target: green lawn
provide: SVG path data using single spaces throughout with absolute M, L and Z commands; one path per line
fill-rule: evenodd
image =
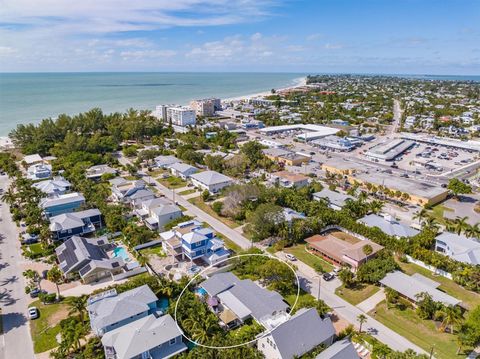
M 160 169 L 155 169 L 157 170 L 149 171 L 148 170 L 147 174 L 152 177 L 157 177 L 167 172 L 166 170 Z
M 184 187 L 187 185 L 187 182 L 178 177 L 177 177 L 172 176 L 165 179 L 159 179 L 158 181 L 165 186 L 171 189 L 175 189 L 179 188 Z
M 33 254 L 42 254 L 44 251 L 43 247 L 41 243 L 35 243 L 27 246 L 29 251 Z
M 182 191 L 177 194 L 182 195 L 186 195 L 191 194 L 197 192 L 197 190 L 195 189 L 188 189 L 183 191 Z
M 190 199 L 188 199 L 188 201 L 199 208 L 213 217 L 217 219 L 229 227 L 233 229 L 241 225 L 242 225 L 242 223 L 236 222 L 233 220 L 229 218 L 218 215 L 209 205 L 205 203 L 201 197 L 200 195 L 199 197 L 195 197 Z
M 284 252 L 292 254 L 299 260 L 303 262 L 316 270 L 316 266 L 321 266 L 325 272 L 329 272 L 333 270 L 334 266 L 320 257 L 310 253 L 306 251 L 306 244 L 300 244 L 288 248 L 284 248 Z
M 362 284 L 355 287 L 349 288 L 344 287 L 344 285 L 336 289 L 335 293 L 342 298 L 351 304 L 356 305 L 360 303 L 374 294 L 381 289 L 377 286 L 368 284 Z
M 59 322 L 68 317 L 68 306 L 65 302 L 44 305 L 38 300 L 29 305 L 39 308 L 40 315 L 38 319 L 30 321 L 30 325 L 31 333 L 34 344 L 34 353 L 41 353 L 59 346 L 55 336 L 60 332 L 60 327 Z
M 375 310 L 369 313 L 374 318 L 420 347 L 429 352 L 434 344 L 434 357 L 440 359 L 465 358 L 465 355 L 456 355 L 457 348 L 456 339 L 456 335 L 439 332 L 433 321 L 420 319 L 412 308 L 408 308 L 404 310 L 400 310 L 396 308 L 387 309 L 384 301 L 377 306 Z
M 153 247 L 142 249 L 140 252 L 141 254 L 146 256 L 155 255 L 162 257 L 165 257 L 166 255 L 163 250 L 161 245 Z
M 480 294 L 475 293 L 466 289 L 449 279 L 442 276 L 436 276 L 430 271 L 424 268 L 412 263 L 407 263 L 399 262 L 399 264 L 402 269 L 406 274 L 410 275 L 415 273 L 419 273 L 437 282 L 441 283 L 439 289 L 456 298 L 460 300 L 469 308 L 473 308 L 480 303 Z
M 432 208 L 429 212 L 436 221 L 442 224 L 446 224 L 446 222 L 444 216 L 444 212 L 447 211 L 453 212 L 453 210 L 440 204 L 433 207 Z
M 230 239 L 225 237 L 225 236 L 220 233 L 216 233 L 216 236 L 224 241 L 226 247 L 236 253 L 238 253 L 242 251 L 242 248 Z
M 137 177 L 130 175 L 126 176 L 123 177 L 128 181 L 138 180 L 137 179 Z

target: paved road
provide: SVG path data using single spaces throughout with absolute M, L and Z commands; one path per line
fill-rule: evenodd
M 224 224 L 224 223 L 195 206 L 179 195 L 157 181 L 157 180 L 150 176 L 145 175 L 141 178 L 147 183 L 152 184 L 169 199 L 171 199 L 187 209 L 188 212 L 202 221 L 207 223 L 215 230 L 234 242 L 243 249 L 247 249 L 251 247 L 251 241 L 238 232 Z M 122 164 L 132 164 L 128 159 L 121 155 L 120 154 L 119 161 Z
M 372 333 L 378 340 L 395 350 L 404 351 L 411 348 L 419 353 L 427 354 L 425 351 L 405 338 L 371 317 L 360 309 L 339 297 L 335 294 L 335 290 L 340 284 L 338 279 L 328 282 L 320 278 L 320 298 L 344 319 L 358 327 L 357 315 L 363 314 L 367 316 L 367 322 L 363 324 L 363 328 L 372 328 L 376 329 L 376 333 Z M 310 293 L 318 299 L 319 284 L 319 277 L 313 269 L 300 261 L 293 262 L 297 267 L 297 273 L 299 277 L 302 289 Z M 282 259 L 286 259 L 281 251 L 275 254 Z
M 34 358 L 32 339 L 30 335 L 29 322 L 25 315 L 28 301 L 24 291 L 25 284 L 23 279 L 21 266 L 22 258 L 20 254 L 20 243 L 17 238 L 18 234 L 16 225 L 12 222 L 8 207 L 6 204 L 0 201 L 0 303 L 2 310 L 3 329 L 4 333 L 1 337 L 0 344 L 0 359 L 21 358 L 23 359 Z M 7 176 L 0 176 L 0 188 L 5 190 L 8 186 L 9 182 Z
M 402 111 L 399 100 L 394 99 L 393 112 L 393 123 L 388 133 L 390 135 L 392 135 L 396 133 L 400 125 L 400 123 L 403 111 Z

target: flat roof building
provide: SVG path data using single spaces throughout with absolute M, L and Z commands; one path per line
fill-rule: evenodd
M 313 140 L 335 134 L 341 130 L 338 129 L 319 125 L 311 124 L 295 124 L 291 125 L 272 126 L 263 128 L 258 131 L 267 135 L 272 135 L 277 133 L 288 132 L 301 132 L 296 134 L 296 138 L 300 140 L 307 141 Z
M 401 139 L 396 139 L 386 143 L 382 143 L 375 146 L 368 151 L 364 154 L 369 158 L 376 159 L 382 161 L 392 161 L 406 151 L 415 145 L 413 141 Z

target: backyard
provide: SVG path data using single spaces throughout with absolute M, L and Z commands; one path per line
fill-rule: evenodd
M 422 348 L 429 353 L 433 346 L 433 354 L 435 358 L 442 359 L 449 359 L 459 357 L 465 357 L 464 355 L 460 356 L 456 354 L 458 347 L 455 335 L 450 334 L 438 331 L 434 321 L 428 320 L 423 320 L 418 317 L 413 308 L 410 307 L 404 310 L 395 308 L 387 309 L 385 302 L 381 302 L 374 310 L 369 313 L 371 316 Z
M 200 195 L 199 197 L 195 197 L 190 199 L 188 199 L 188 201 L 202 210 L 213 217 L 217 219 L 229 227 L 233 229 L 243 224 L 241 222 L 237 222 L 227 217 L 224 217 L 217 214 L 211 207 L 211 206 L 204 202 Z
M 377 286 L 369 284 L 357 284 L 351 288 L 347 288 L 343 285 L 339 287 L 335 290 L 335 294 L 342 298 L 351 304 L 356 305 L 360 303 L 366 299 L 370 297 L 381 289 Z
M 60 321 L 68 317 L 68 305 L 64 302 L 49 304 L 42 304 L 39 299 L 30 305 L 38 308 L 40 315 L 38 319 L 30 321 L 30 325 L 31 333 L 34 344 L 34 353 L 40 353 L 52 349 L 58 346 L 57 338 L 56 337 L 60 332 Z
M 156 247 L 152 247 L 144 249 L 141 250 L 141 254 L 148 257 L 149 256 L 154 256 L 165 257 L 166 255 L 163 250 L 161 246 L 154 246 Z
M 470 309 L 476 307 L 480 302 L 480 294 L 475 293 L 467 290 L 449 279 L 439 275 L 435 275 L 430 271 L 413 263 L 407 263 L 399 262 L 400 267 L 406 274 L 410 275 L 415 273 L 419 273 L 441 284 L 439 289 L 456 298 L 460 300 Z
M 303 262 L 314 269 L 318 271 L 319 266 L 326 272 L 330 272 L 334 269 L 333 265 L 316 255 L 312 254 L 306 250 L 306 244 L 299 244 L 291 247 L 284 248 L 284 252 L 294 255 L 297 259 Z

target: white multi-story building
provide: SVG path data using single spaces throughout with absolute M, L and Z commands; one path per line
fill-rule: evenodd
M 170 123 L 175 126 L 179 126 L 183 127 L 191 125 L 195 125 L 196 121 L 196 117 L 195 112 L 192 108 L 186 106 L 160 105 L 158 105 L 155 112 L 156 117 L 167 123 Z
M 217 98 L 211 98 L 207 99 L 203 99 L 191 101 L 190 106 L 191 108 L 195 110 L 195 111 L 198 116 L 209 117 L 214 115 L 216 110 L 221 110 L 221 100 Z

